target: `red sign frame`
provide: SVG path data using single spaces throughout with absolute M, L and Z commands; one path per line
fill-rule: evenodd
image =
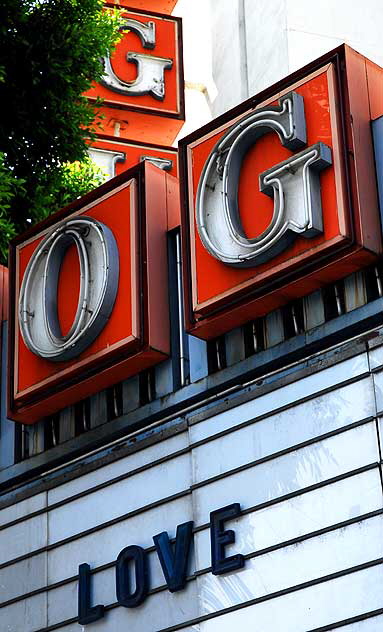
M 382 242 L 377 193 L 375 185 L 373 148 L 370 127 L 370 112 L 376 102 L 376 83 L 383 80 L 383 70 L 348 47 L 341 46 L 225 114 L 182 140 L 179 145 L 180 154 L 185 309 L 186 327 L 189 332 L 204 339 L 213 338 L 340 278 L 345 276 L 373 262 L 382 251 Z M 281 96 L 293 90 L 300 92 L 308 82 L 318 80 L 324 74 L 329 87 L 329 122 L 331 126 L 333 165 L 321 174 L 322 200 L 325 227 L 323 239 L 313 240 L 313 246 L 296 242 L 282 254 L 254 268 L 234 269 L 215 259 L 204 247 L 195 226 L 194 207 L 200 170 L 213 145 L 233 123 L 258 108 L 277 103 Z M 327 215 L 331 206 L 333 220 L 337 218 L 338 231 L 328 238 L 326 226 L 330 221 Z M 329 205 L 323 204 L 324 181 L 334 201 Z M 275 150 L 265 145 L 264 155 Z M 256 181 L 259 170 L 251 175 Z M 308 120 L 308 137 L 310 133 L 310 120 Z M 313 138 L 310 143 L 324 139 Z
M 178 192 L 178 180 L 153 165 L 144 162 L 113 179 L 12 240 L 10 250 L 9 344 L 8 351 L 8 417 L 26 424 L 32 423 L 86 397 L 133 375 L 164 360 L 170 352 L 168 297 L 167 230 L 177 214 Z M 120 277 L 117 295 L 113 310 L 106 325 L 95 341 L 76 358 L 59 363 L 46 360 L 35 355 L 27 348 L 20 334 L 18 323 L 18 299 L 23 270 L 32 253 L 45 234 L 64 219 L 88 215 L 102 222 L 112 229 L 120 251 Z M 68 318 L 65 304 L 71 298 L 67 288 L 73 287 L 74 269 L 69 256 L 69 263 L 64 259 L 61 268 L 57 302 L 59 311 L 63 308 L 63 319 Z M 129 208 L 126 218 L 121 215 L 124 208 Z M 60 293 L 65 296 L 65 303 L 60 298 Z
M 114 0 L 109 0 L 105 3 L 107 7 L 108 6 L 121 7 L 125 7 L 131 9 L 147 10 L 146 11 L 170 14 L 173 10 L 176 4 L 177 4 L 177 0 Z
M 100 111 L 105 118 L 99 121 L 100 131 L 105 134 L 118 136 L 140 142 L 152 142 L 167 145 L 171 145 L 183 125 L 185 118 L 185 108 L 183 66 L 182 22 L 181 18 L 159 13 L 129 8 L 122 8 L 121 15 L 146 23 L 153 22 L 156 35 L 156 44 L 152 50 L 145 48 L 139 36 L 132 31 L 124 33 L 111 58 L 111 64 L 118 77 L 125 81 L 132 81 L 137 74 L 136 64 L 125 61 L 128 52 L 173 59 L 172 67 L 164 70 L 165 97 L 157 100 L 152 94 L 132 95 L 122 94 L 100 83 L 93 83 L 92 87 L 83 95 L 95 104 L 98 98 L 104 99 Z

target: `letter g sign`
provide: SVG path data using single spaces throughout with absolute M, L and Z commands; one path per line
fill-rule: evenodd
M 119 263 L 117 244 L 111 230 L 104 224 L 90 217 L 81 216 L 64 221 L 57 226 L 40 242 L 29 261 L 21 285 L 19 303 L 19 318 L 21 334 L 28 349 L 37 356 L 53 361 L 65 361 L 76 357 L 92 343 L 104 327 L 112 311 L 118 287 Z M 58 283 L 62 261 L 69 246 L 75 244 L 80 266 L 80 286 L 78 304 L 74 320 L 68 334 L 62 335 L 57 308 Z
M 137 64 L 137 77 L 132 81 L 125 81 L 116 75 L 112 66 L 110 56 L 107 56 L 104 60 L 104 74 L 102 79 L 102 83 L 111 90 L 118 93 L 135 96 L 149 94 L 159 100 L 165 99 L 165 89 L 164 70 L 172 68 L 173 60 L 152 55 L 129 51 L 126 57 L 128 62 Z M 149 49 L 154 49 L 156 44 L 156 26 L 153 21 L 143 22 L 130 18 L 124 18 L 124 24 L 120 27 L 120 31 L 131 31 L 137 35 L 140 39 L 144 48 Z
M 212 256 L 226 264 L 244 267 L 254 266 L 267 261 L 279 254 L 298 236 L 309 238 L 323 232 L 319 172 L 331 164 L 331 148 L 319 142 L 295 154 L 259 175 L 259 190 L 274 199 L 274 208 L 271 221 L 263 233 L 254 238 L 247 238 L 241 222 L 238 204 L 238 188 L 242 162 L 247 152 L 261 136 L 271 131 L 276 132 L 282 145 L 293 151 L 303 148 L 306 144 L 306 130 L 303 97 L 295 92 L 290 92 L 279 99 L 279 105 L 265 107 L 253 112 L 233 125 L 216 144 L 208 157 L 201 175 L 196 200 L 196 221 L 201 240 Z

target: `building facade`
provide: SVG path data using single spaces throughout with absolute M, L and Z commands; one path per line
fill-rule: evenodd
M 294 298 L 285 297 L 281 304 L 235 326 L 218 321 L 223 333 L 201 337 L 186 332 L 188 303 L 182 299 L 188 275 L 178 220 L 172 222 L 167 233 L 170 339 L 170 357 L 33 423 L 14 422 L 7 417 L 7 270 L 0 269 L 2 372 L 0 452 L 0 629 L 9 632 L 74 632 L 81 629 L 91 632 L 251 631 L 261 632 L 377 632 L 383 629 L 383 492 L 382 481 L 383 357 L 383 272 L 380 254 L 353 272 L 329 278 L 312 291 L 297 291 Z M 258 55 L 266 49 L 254 39 L 230 36 L 227 30 L 237 28 L 253 32 L 251 25 L 259 13 L 269 25 L 262 2 L 255 13 L 248 2 L 211 4 L 213 19 L 213 74 L 219 93 L 215 114 L 221 113 L 290 73 L 305 62 L 274 72 L 262 76 L 262 86 L 254 77 Z M 383 84 L 378 82 L 374 109 L 364 129 L 369 129 L 376 167 L 363 181 L 383 196 Z M 228 81 L 228 67 L 217 59 L 237 59 L 241 73 L 239 89 Z M 274 20 L 276 48 L 296 31 L 282 29 Z M 270 43 L 273 31 L 267 28 L 261 38 Z M 292 7 L 273 5 L 279 16 Z M 223 41 L 236 52 L 221 52 Z M 236 319 L 226 305 L 228 323 Z

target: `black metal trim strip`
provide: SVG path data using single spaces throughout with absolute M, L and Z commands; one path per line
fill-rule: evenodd
M 355 616 L 349 619 L 340 621 L 324 626 L 307 631 L 309 632 L 330 632 L 335 629 L 339 628 L 371 618 L 378 616 L 383 614 L 383 608 L 376 610 L 372 611 Z

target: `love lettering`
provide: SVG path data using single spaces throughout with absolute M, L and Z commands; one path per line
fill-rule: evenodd
M 120 552 L 117 558 L 115 566 L 116 572 L 116 596 L 118 604 L 127 608 L 133 608 L 141 605 L 148 595 L 150 588 L 150 576 L 147 552 L 139 545 L 129 545 Z M 177 592 L 185 587 L 189 565 L 190 553 L 193 536 L 193 521 L 188 521 L 177 526 L 175 542 L 171 542 L 167 532 L 162 532 L 152 537 L 167 586 L 170 592 Z M 244 557 L 240 554 L 226 556 L 226 546 L 235 542 L 235 532 L 230 529 L 225 529 L 225 522 L 236 518 L 241 515 L 240 503 L 234 503 L 210 513 L 211 571 L 214 575 L 219 575 L 239 569 L 244 566 Z M 82 626 L 100 620 L 106 614 L 104 605 L 91 606 L 91 572 L 90 567 L 87 563 L 79 565 L 78 614 L 78 621 Z

